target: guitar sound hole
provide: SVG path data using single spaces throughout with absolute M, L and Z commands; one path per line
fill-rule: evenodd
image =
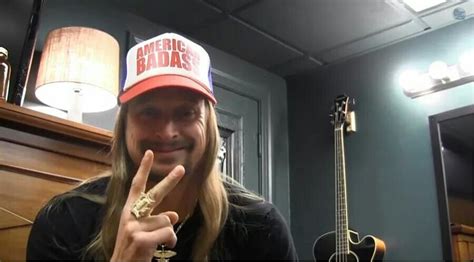
M 329 261 L 332 262 L 358 262 L 359 260 L 357 256 L 354 252 L 350 251 L 350 253 L 346 255 L 340 254 L 336 256 L 336 253 L 335 253 L 330 257 Z

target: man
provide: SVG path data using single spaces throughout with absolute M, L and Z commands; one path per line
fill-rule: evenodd
M 209 55 L 202 47 L 179 35 L 172 33 L 166 33 L 143 42 L 133 47 L 127 54 L 127 79 L 119 98 L 121 103 L 114 134 L 111 175 L 88 181 L 74 190 L 57 197 L 38 213 L 29 238 L 27 259 L 83 259 L 119 261 L 149 261 L 154 257 L 162 261 L 169 259 L 193 260 L 256 259 L 273 259 L 298 260 L 291 235 L 282 216 L 274 206 L 230 179 L 224 179 L 218 171 L 216 161 L 219 144 L 219 135 L 215 110 L 216 100 L 213 93 Z

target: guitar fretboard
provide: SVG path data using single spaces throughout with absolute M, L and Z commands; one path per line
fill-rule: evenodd
M 335 137 L 335 168 L 336 202 L 336 255 L 349 254 L 349 245 L 348 236 L 349 232 L 348 227 L 347 201 L 346 184 L 345 164 L 344 149 L 344 140 L 343 123 L 339 127 L 335 128 L 334 139 Z

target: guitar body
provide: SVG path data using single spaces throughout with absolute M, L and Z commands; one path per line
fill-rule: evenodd
M 359 240 L 359 235 L 356 231 L 349 230 L 349 254 L 343 258 L 336 256 L 336 250 L 335 246 L 336 240 L 335 230 L 322 235 L 314 242 L 313 249 L 313 254 L 315 261 L 331 261 L 335 262 L 340 260 L 349 261 L 382 261 L 385 251 L 385 247 L 384 242 L 374 237 L 369 235 Z
M 385 245 L 383 241 L 371 235 L 367 235 L 360 240 L 358 232 L 349 229 L 346 182 L 346 171 L 344 149 L 344 135 L 356 131 L 355 124 L 355 115 L 353 111 L 349 111 L 349 97 L 345 95 L 341 95 L 335 98 L 334 112 L 331 116 L 331 122 L 334 126 L 335 178 L 335 220 L 336 230 L 322 235 L 315 240 L 313 247 L 313 254 L 315 261 L 331 261 L 335 262 L 342 261 L 382 261 L 385 251 Z

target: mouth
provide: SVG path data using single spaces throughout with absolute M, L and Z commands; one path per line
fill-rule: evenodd
M 141 148 L 144 153 L 148 149 L 153 151 L 156 155 L 172 155 L 175 153 L 181 152 L 190 149 L 190 144 L 189 144 L 184 141 L 179 141 L 171 143 L 159 143 L 148 141 L 143 141 L 145 142 L 141 143 Z
M 151 148 L 152 151 L 163 154 L 177 152 L 175 151 L 180 151 L 186 149 L 183 147 L 175 147 L 171 148 L 167 147 L 160 147 L 156 148 Z
M 148 145 L 147 147 L 143 147 L 144 150 L 149 149 L 156 153 L 157 154 L 168 154 L 184 150 L 186 149 L 186 146 L 182 145 Z

